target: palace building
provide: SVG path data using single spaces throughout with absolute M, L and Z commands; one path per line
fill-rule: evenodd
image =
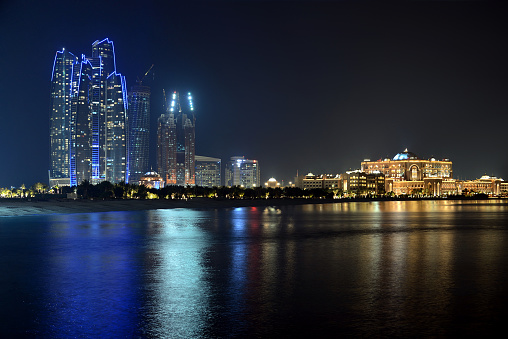
M 415 154 L 405 149 L 404 152 L 398 153 L 391 159 L 380 159 L 376 161 L 372 161 L 365 159 L 361 164 L 361 171 L 369 174 L 376 173 L 382 173 L 385 177 L 385 188 L 386 192 L 393 192 L 397 195 L 405 194 L 409 195 L 414 194 L 421 194 L 437 196 L 445 194 L 458 194 L 458 188 L 453 177 L 452 163 L 449 159 L 437 160 L 435 158 L 425 159 L 421 159 Z
M 361 164 L 361 170 L 366 173 L 383 173 L 386 178 L 392 178 L 398 181 L 420 181 L 426 178 L 438 178 L 453 179 L 452 163 L 449 159 L 437 160 L 435 158 L 425 159 L 421 159 L 411 152 L 409 152 L 406 148 L 405 151 L 397 154 L 391 159 L 387 159 L 372 161 L 365 159 Z

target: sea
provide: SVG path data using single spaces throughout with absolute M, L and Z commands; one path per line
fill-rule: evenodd
M 0 217 L 0 336 L 10 338 L 200 338 L 455 337 L 495 336 L 499 330 L 505 332 L 508 319 L 508 203 L 502 200 L 460 201 L 391 201 L 349 202 L 305 205 L 203 209 L 177 209 L 6 217 Z

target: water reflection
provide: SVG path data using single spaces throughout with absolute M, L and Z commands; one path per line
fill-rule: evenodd
M 206 281 L 207 275 L 204 261 L 206 250 L 208 246 L 207 235 L 200 227 L 200 212 L 191 210 L 177 209 L 179 210 L 160 210 L 148 212 L 151 223 L 151 238 L 146 251 L 146 262 L 147 268 L 144 291 L 145 295 L 144 334 L 153 337 L 173 337 L 190 338 L 204 335 L 210 311 L 208 299 L 210 292 L 210 288 Z
M 138 227 L 147 220 L 133 218 L 129 212 L 113 212 L 111 213 L 99 213 L 50 216 L 48 222 L 49 227 L 44 245 L 44 266 L 38 268 L 38 278 L 42 279 L 44 311 L 40 315 L 40 327 L 36 332 L 53 337 L 75 337 L 103 335 L 108 336 L 131 336 L 138 333 L 137 322 L 139 303 L 139 276 L 134 268 L 139 266 L 138 257 L 130 245 L 136 243 L 140 236 Z
M 488 203 L 477 205 L 465 202 L 431 201 L 402 201 L 398 202 L 363 202 L 281 207 L 254 207 L 208 210 L 179 209 L 144 212 L 124 212 L 4 219 L 0 220 L 0 268 L 7 273 L 0 276 L 1 316 L 9 326 L 3 332 L 11 338 L 21 334 L 45 337 L 278 337 L 361 336 L 445 336 L 494 334 L 495 327 L 503 327 L 508 311 L 508 226 L 508 205 Z

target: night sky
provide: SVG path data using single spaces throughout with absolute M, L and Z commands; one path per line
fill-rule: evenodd
M 49 147 L 50 82 L 55 52 L 63 47 L 77 55 L 90 55 L 92 42 L 108 37 L 115 43 L 117 71 L 126 76 L 128 88 L 154 64 L 153 73 L 143 82 L 152 87 L 151 144 L 151 164 L 155 170 L 156 121 L 163 108 L 162 89 L 192 92 L 196 109 L 196 154 L 221 158 L 224 164 L 231 156 L 242 155 L 260 162 L 262 182 L 273 176 L 278 180 L 291 181 L 296 173 L 338 173 L 358 168 L 364 158 L 377 159 L 391 157 L 407 148 L 422 158 L 450 158 L 453 162 L 455 179 L 474 179 L 486 174 L 508 179 L 507 128 L 508 124 L 507 13 L 499 3 L 471 2 L 410 2 L 385 5 L 351 2 L 231 2 L 73 1 L 8 1 L 0 2 L 1 71 L 0 88 L 0 187 L 30 185 L 38 181 L 48 183 Z

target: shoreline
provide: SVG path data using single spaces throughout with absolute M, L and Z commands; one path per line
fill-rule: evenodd
M 126 200 L 122 199 L 116 200 L 69 200 L 65 199 L 43 200 L 36 200 L 0 199 L 0 217 L 32 216 L 54 214 L 66 214 L 121 211 L 133 211 L 182 208 L 201 209 L 212 209 L 225 208 L 248 207 L 281 206 L 313 204 L 345 203 L 354 202 L 393 201 L 413 201 L 432 200 L 482 202 L 495 200 L 501 203 L 508 205 L 508 199 L 454 199 L 432 198 L 367 198 L 345 199 L 307 199 L 303 198 L 285 199 L 224 199 L 195 198 L 188 200 Z

